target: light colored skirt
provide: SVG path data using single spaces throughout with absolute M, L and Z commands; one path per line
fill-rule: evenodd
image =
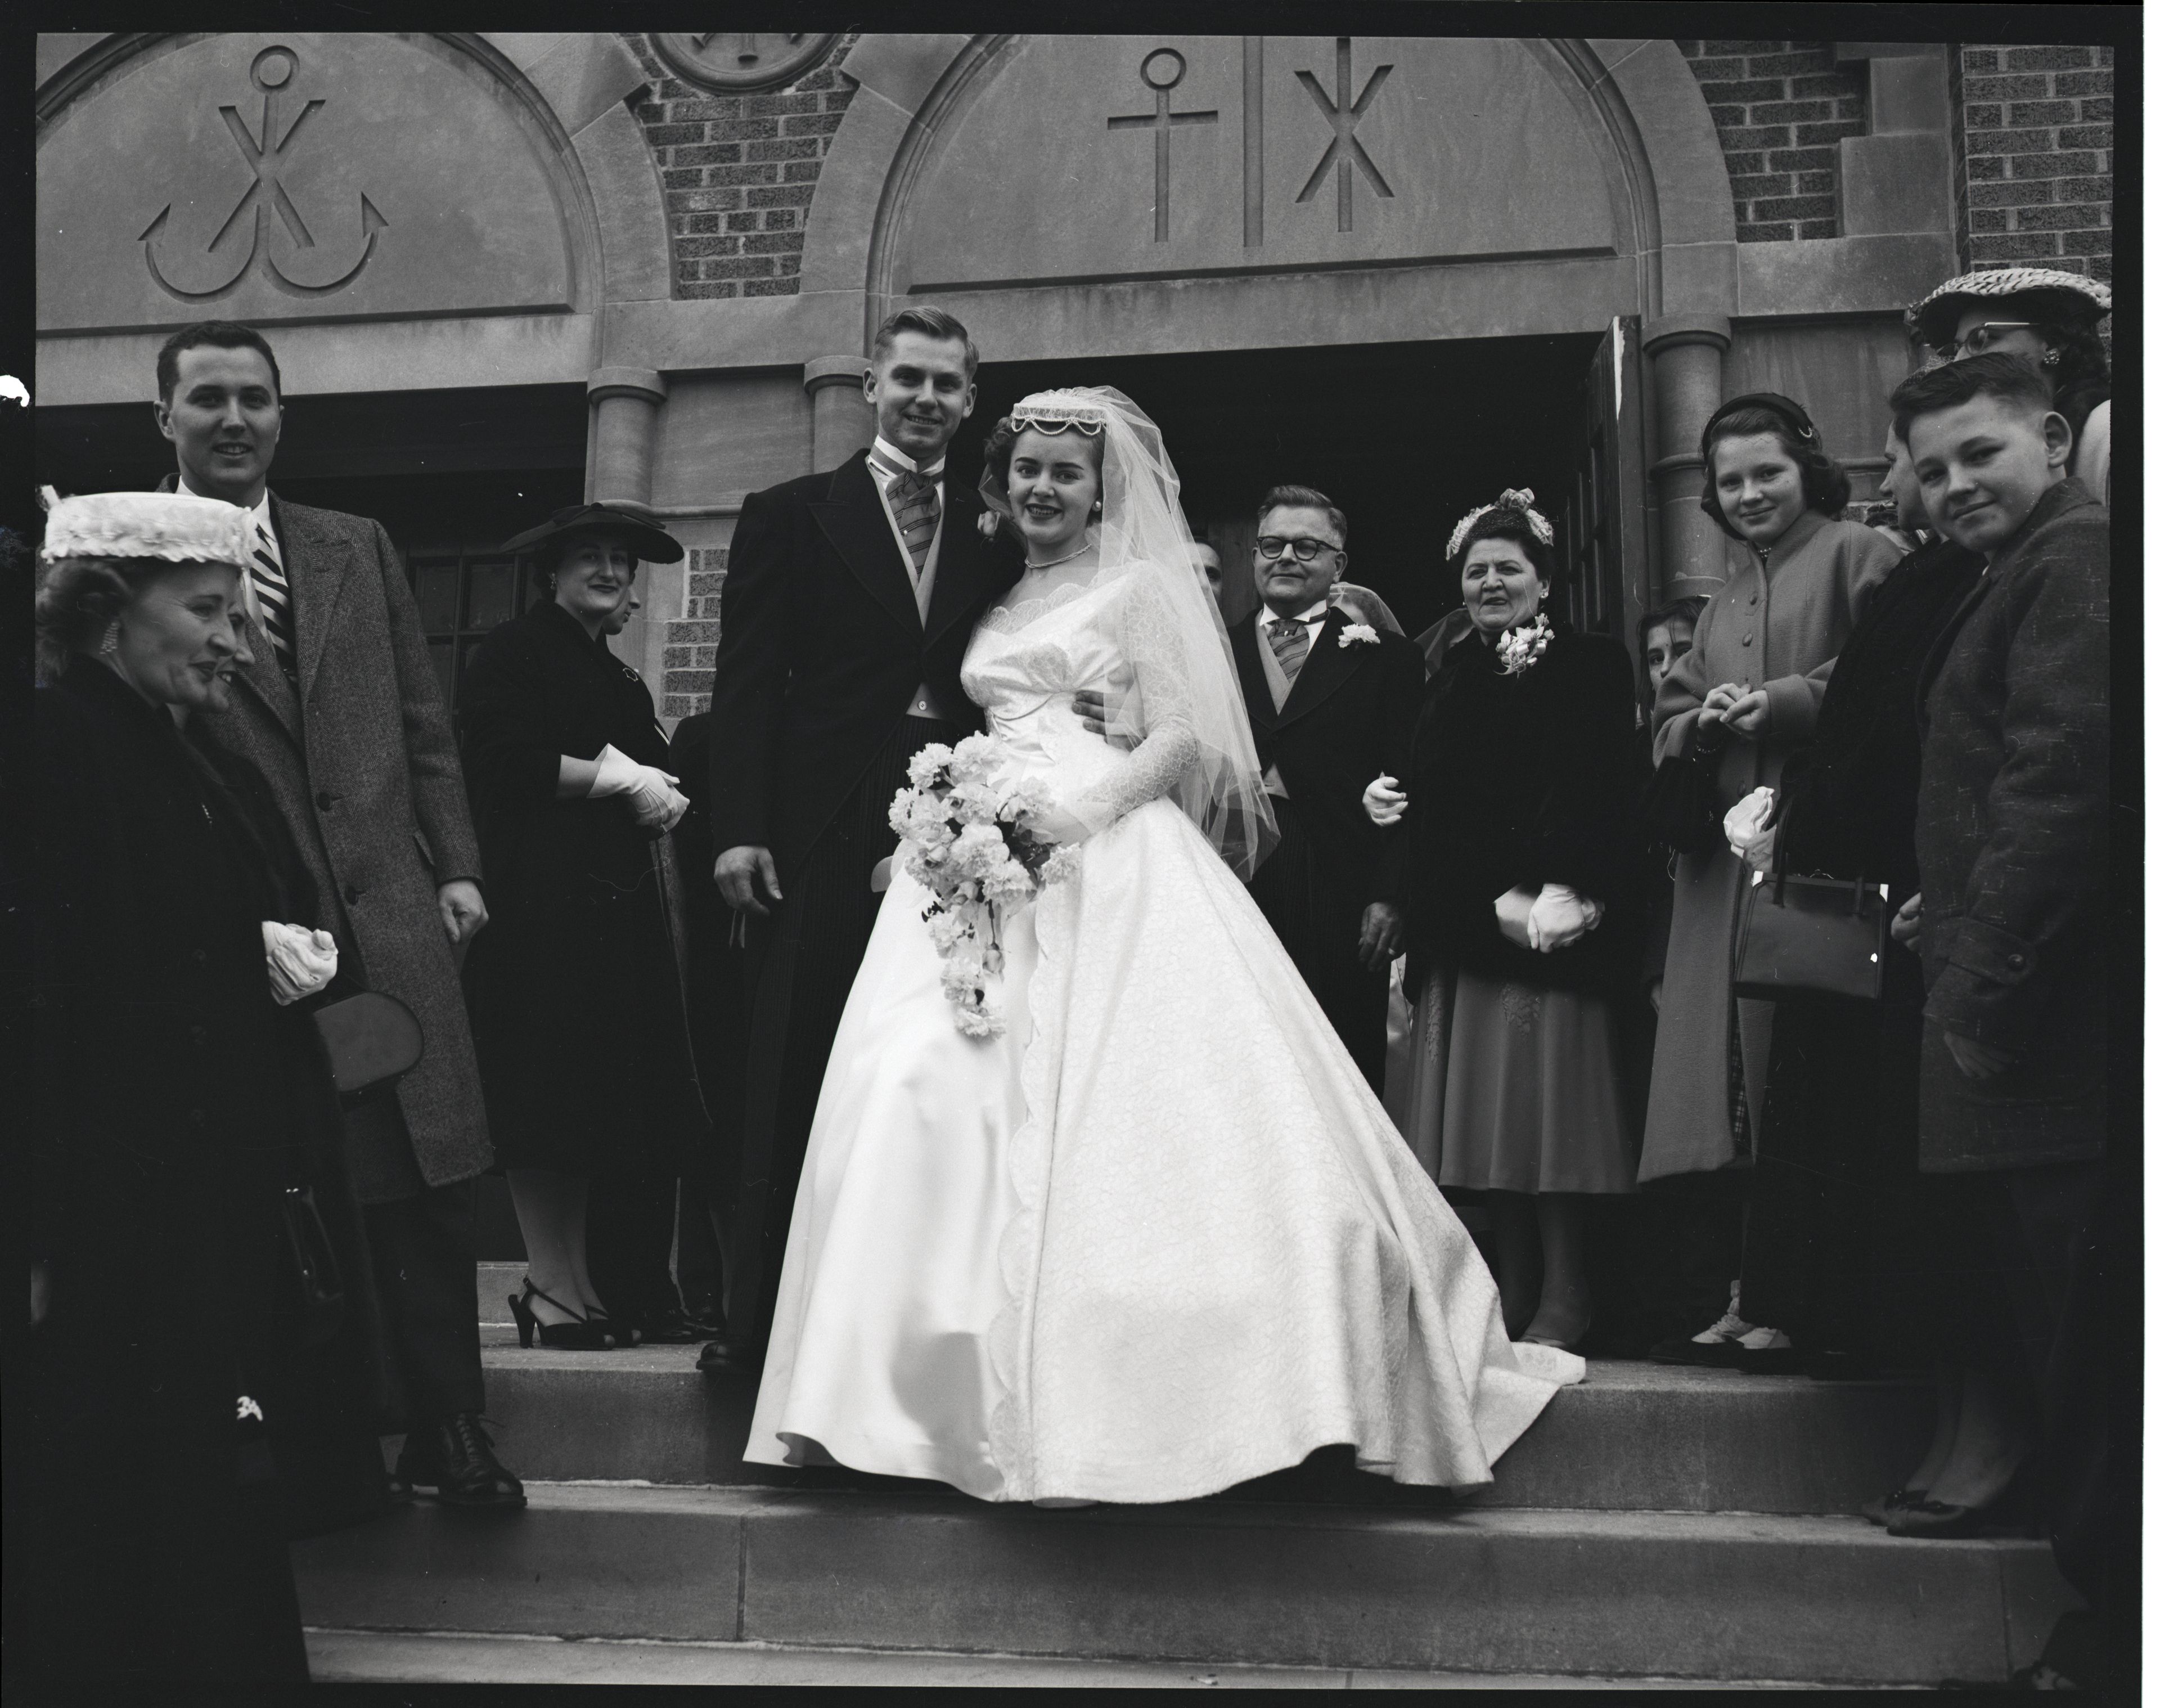
M 1445 1187 L 1522 1192 L 1618 1193 L 1634 1190 L 1636 1171 L 1623 1113 L 1617 1031 L 1610 1006 L 1603 999 L 1585 993 L 1495 981 L 1469 972 L 1457 972 L 1449 1017 L 1438 1181 Z

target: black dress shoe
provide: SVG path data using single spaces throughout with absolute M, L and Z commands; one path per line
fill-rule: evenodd
M 757 1377 L 761 1374 L 765 1355 L 763 1346 L 749 1346 L 725 1337 L 711 1341 L 701 1351 L 696 1368 L 706 1373 Z
M 436 1500 L 444 1504 L 470 1508 L 515 1510 L 527 1504 L 522 1484 L 495 1458 L 491 1441 L 475 1414 L 455 1414 L 409 1432 L 397 1461 L 397 1473 L 415 1487 L 433 1488 Z
M 724 1326 L 718 1321 L 703 1321 L 680 1309 L 671 1308 L 640 1320 L 638 1326 L 644 1342 L 650 1344 L 687 1344 L 724 1335 Z

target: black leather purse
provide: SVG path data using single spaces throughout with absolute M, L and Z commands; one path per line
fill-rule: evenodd
M 341 1100 L 408 1071 L 422 1056 L 422 1034 L 417 1020 L 402 1002 L 382 993 L 363 992 L 316 1010 L 311 1016 L 329 1073 Z M 302 1347 L 318 1347 L 335 1339 L 343 1326 L 347 1306 L 344 1278 L 311 1185 L 287 1186 L 280 1203 L 287 1246 L 297 1280 L 293 1332 Z
M 1735 939 L 1732 987 L 1736 997 L 1773 1000 L 1796 996 L 1821 997 L 1872 1003 L 1881 1001 L 1890 940 L 1887 886 L 1867 882 L 1789 875 L 1783 867 L 1781 837 L 1778 857 L 1770 875 L 1755 874 L 1743 899 Z

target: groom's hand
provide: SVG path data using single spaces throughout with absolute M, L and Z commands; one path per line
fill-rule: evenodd
M 775 866 L 770 849 L 761 845 L 740 845 L 724 851 L 716 859 L 713 874 L 714 881 L 730 908 L 739 912 L 747 911 L 767 916 L 771 911 L 757 896 L 757 881 L 761 880 L 764 890 L 776 904 L 781 899 Z
M 1074 692 L 1072 698 L 1073 710 L 1088 732 L 1103 736 L 1111 745 L 1128 749 L 1133 745 L 1130 735 L 1121 731 L 1113 731 L 1108 724 L 1107 698 L 1103 691 L 1098 689 L 1080 689 Z

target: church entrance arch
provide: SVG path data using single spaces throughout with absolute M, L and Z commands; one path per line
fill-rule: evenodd
M 1664 589 L 1660 563 L 1689 544 L 1657 540 L 1642 335 L 1675 311 L 1707 315 L 1713 340 L 1731 304 L 1732 209 L 1722 157 L 1693 78 L 1671 44 L 1419 37 L 950 37 L 933 53 L 915 40 L 889 69 L 869 39 L 849 63 L 866 86 L 836 139 L 827 182 L 885 161 L 865 239 L 813 211 L 804 288 L 862 290 L 865 334 L 906 302 L 933 302 L 962 315 L 991 358 L 984 408 L 1020 377 L 1123 384 L 1164 420 L 1209 531 L 1228 529 L 1271 479 L 1336 480 L 1368 547 L 1359 562 L 1410 625 L 1430 619 L 1438 558 L 1454 516 L 1507 485 L 1529 485 L 1607 548 L 1584 547 L 1580 615 L 1617 633 Z M 1201 440 L 1212 432 L 1244 444 L 1255 474 L 1233 497 L 1228 453 Z M 1172 417 L 1218 423 L 1181 446 Z M 1667 485 L 1690 478 L 1665 458 Z

